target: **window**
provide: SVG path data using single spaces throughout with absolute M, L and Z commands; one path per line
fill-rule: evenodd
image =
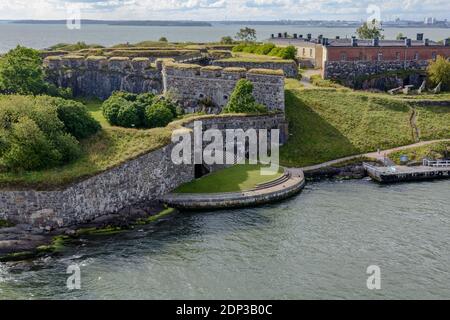
M 432 60 L 435 61 L 436 61 L 437 55 L 437 53 L 436 52 L 432 52 Z
M 383 53 L 381 52 L 379 52 L 377 56 L 377 61 L 382 61 L 383 59 Z
M 419 54 L 417 51 L 414 56 L 414 60 L 419 60 Z
M 359 59 L 360 61 L 364 60 L 363 52 L 359 52 Z
M 313 57 L 313 49 L 310 49 L 310 57 Z
M 347 54 L 344 52 L 342 52 L 341 55 L 341 61 L 346 61 L 347 59 Z
M 303 48 L 302 53 L 303 56 L 307 55 L 306 54 L 306 50 L 307 49 Z
M 396 60 L 399 61 L 400 61 L 400 52 L 396 52 Z

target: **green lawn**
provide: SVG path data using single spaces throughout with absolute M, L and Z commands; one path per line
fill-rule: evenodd
M 103 101 L 99 99 L 86 99 L 80 98 L 76 100 L 84 104 L 92 115 L 102 126 L 103 127 L 110 127 L 110 125 L 104 117 L 101 109 Z
M 421 107 L 416 107 L 417 113 L 416 124 L 420 131 L 420 136 L 421 140 L 430 140 L 446 138 L 450 138 L 450 107 L 440 106 L 425 106 Z
M 282 147 L 280 152 L 282 164 L 288 166 L 302 166 L 314 164 L 350 155 L 413 143 L 412 132 L 409 122 L 411 111 L 407 103 L 400 101 L 362 92 L 355 92 L 348 89 L 299 89 L 297 85 L 298 81 L 289 79 L 286 83 L 286 110 L 290 136 L 287 144 Z
M 252 165 L 246 164 L 244 165 L 237 165 L 212 173 L 201 178 L 185 184 L 176 189 L 175 192 L 180 193 L 213 193 L 228 192 L 248 190 L 253 188 L 258 184 L 271 181 L 276 179 L 282 175 L 282 168 L 277 174 L 271 175 L 261 175 L 260 171 L 261 165 Z

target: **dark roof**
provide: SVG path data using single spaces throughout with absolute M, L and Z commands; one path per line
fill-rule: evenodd
M 313 46 L 318 44 L 317 39 L 312 39 L 309 41 L 305 38 L 294 38 L 275 37 L 267 40 L 270 42 L 284 44 L 300 45 Z M 340 39 L 328 39 L 328 44 L 325 46 L 332 47 L 351 47 L 351 38 L 342 38 Z M 394 47 L 405 46 L 405 40 L 379 40 L 378 47 Z M 372 40 L 367 40 L 357 39 L 358 47 L 373 47 Z M 420 46 L 424 46 L 424 41 L 411 40 L 411 46 L 415 47 Z M 444 46 L 444 44 L 429 40 L 429 46 Z

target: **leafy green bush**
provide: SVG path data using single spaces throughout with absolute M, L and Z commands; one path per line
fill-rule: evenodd
M 142 121 L 143 120 L 139 119 L 138 110 L 135 104 L 128 101 L 121 105 L 121 106 L 118 112 L 117 117 L 117 125 L 124 127 L 130 128 L 133 127 L 139 127 Z
M 115 125 L 125 127 L 150 128 L 164 126 L 174 118 L 180 114 L 180 108 L 172 100 L 162 96 L 157 97 L 151 93 L 146 93 L 137 95 L 123 92 L 114 92 L 112 96 L 103 103 L 102 110 L 105 117 L 111 125 Z M 159 110 L 165 109 L 160 117 L 158 116 L 154 116 L 154 112 L 148 110 L 156 108 Z M 170 111 L 171 116 L 167 123 L 168 118 L 166 110 Z M 147 116 L 151 113 L 151 117 Z
M 33 49 L 17 46 L 16 48 L 9 51 L 0 61 L 0 90 L 7 93 L 32 94 L 39 94 L 44 92 L 46 87 L 44 79 L 44 74 L 42 68 L 42 60 L 38 51 Z
M 266 55 L 279 57 L 283 59 L 295 59 L 297 54 L 297 49 L 293 46 L 282 47 L 278 47 L 271 43 L 261 44 L 250 44 L 242 43 L 232 48 L 232 52 L 243 52 L 257 54 L 262 55 Z
M 83 104 L 74 101 L 57 98 L 55 102 L 57 109 L 58 117 L 64 124 L 66 131 L 78 139 L 83 139 L 88 137 L 98 132 L 101 128 L 100 124 L 94 119 Z
M 174 117 L 173 113 L 167 106 L 163 99 L 162 101 L 155 102 L 151 107 L 146 110 L 146 114 L 147 122 L 150 128 L 160 127 L 164 127 L 172 121 Z
M 279 51 L 278 56 L 282 58 L 283 59 L 295 59 L 297 55 L 297 48 L 293 46 L 288 46 L 283 48 Z
M 266 107 L 261 104 L 257 103 L 253 95 L 253 85 L 251 81 L 244 79 L 240 79 L 237 83 L 235 88 L 232 93 L 229 101 L 225 108 L 224 107 L 222 113 L 265 113 L 268 111 Z
M 130 102 L 128 101 L 119 95 L 115 93 L 109 97 L 102 105 L 102 112 L 107 121 L 112 125 L 119 125 L 118 120 L 118 114 L 122 106 Z
M 85 137 L 98 131 L 99 125 L 92 119 L 83 106 L 77 103 L 47 96 L 40 96 L 36 97 L 30 96 L 9 95 L 0 97 L 0 170 L 18 171 L 23 170 L 33 170 L 52 167 L 66 163 L 76 159 L 82 154 L 78 141 L 74 135 Z M 80 132 L 86 127 L 87 132 Z

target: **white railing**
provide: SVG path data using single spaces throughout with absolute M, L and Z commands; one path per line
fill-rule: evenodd
M 443 167 L 450 166 L 450 160 L 433 160 L 423 159 L 423 166 L 439 167 Z

